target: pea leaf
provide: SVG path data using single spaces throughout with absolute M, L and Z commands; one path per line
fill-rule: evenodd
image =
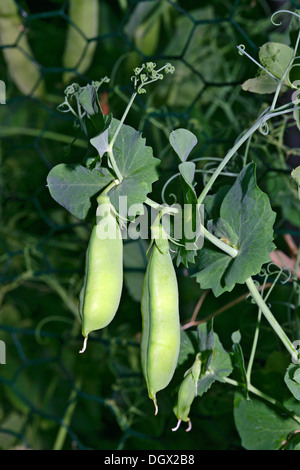
M 232 258 L 206 241 L 203 248 L 199 252 L 197 264 L 198 272 L 194 274 L 202 289 L 212 289 L 217 297 L 225 291 L 231 291 L 237 283 L 243 284 L 247 278 L 258 273 L 263 264 L 270 261 L 270 252 L 274 250 L 273 237 L 273 226 L 276 214 L 272 210 L 268 196 L 257 187 L 255 173 L 255 163 L 249 163 L 240 173 L 234 184 L 226 194 L 220 208 L 220 217 L 231 229 L 238 247 L 239 253 L 236 258 Z
M 234 418 L 236 427 L 242 441 L 242 446 L 248 450 L 276 450 L 280 448 L 283 441 L 285 441 L 289 433 L 299 428 L 299 424 L 291 418 L 286 415 L 280 414 L 262 401 L 252 398 L 248 402 L 240 393 L 236 393 L 234 401 Z
M 186 244 L 189 243 L 193 244 L 197 240 L 198 234 L 195 237 L 196 218 L 196 214 L 195 210 L 197 202 L 197 196 L 193 185 L 196 166 L 194 162 L 182 162 L 178 167 L 180 174 L 180 179 L 182 188 L 184 208 L 182 215 L 182 225 L 185 229 L 181 239 L 179 240 L 180 246 L 175 247 L 176 253 L 176 263 L 178 267 L 182 263 L 187 267 L 189 263 L 194 263 L 196 254 L 196 250 L 190 249 L 186 250 Z
M 81 123 L 84 131 L 86 135 L 90 138 L 100 134 L 107 129 L 112 119 L 112 113 L 107 116 L 103 114 L 99 101 L 98 93 L 92 85 L 88 84 L 80 91 L 78 99 L 81 106 L 86 113 Z
M 293 56 L 293 49 L 285 44 L 273 42 L 267 42 L 259 49 L 259 59 L 262 66 L 272 74 L 275 78 L 273 78 L 264 71 L 261 71 L 259 76 L 246 80 L 242 85 L 243 90 L 261 94 L 275 93 L 278 83 L 276 79 L 281 79 L 289 65 L 290 62 Z M 289 86 L 288 73 L 283 82 L 282 91 L 285 91 Z
M 216 381 L 220 382 L 224 382 L 224 378 L 230 375 L 232 371 L 232 366 L 230 356 L 228 352 L 224 348 L 221 343 L 218 335 L 214 331 L 213 336 L 214 336 L 213 343 L 213 348 L 208 368 L 205 373 L 205 374 L 201 376 L 197 386 L 197 395 L 202 396 L 211 386 Z M 209 342 L 212 344 L 212 341 Z
M 290 364 L 286 371 L 284 378 L 284 380 L 286 384 L 290 391 L 297 400 L 300 400 L 300 369 L 299 365 L 291 364 Z
M 182 330 L 180 332 L 180 350 L 178 360 L 178 364 L 180 365 L 184 363 L 188 358 L 190 355 L 194 355 L 195 354 L 195 350 L 194 343 L 191 337 L 196 332 L 192 332 L 188 333 L 186 331 Z
M 145 140 L 138 131 L 127 125 L 122 125 L 121 129 L 114 143 L 113 148 L 114 157 L 117 165 L 124 179 L 121 183 L 112 189 L 109 194 L 111 201 L 117 210 L 119 209 L 119 196 L 126 196 L 128 207 L 134 204 L 142 204 L 146 199 L 147 195 L 152 189 L 152 185 L 158 178 L 157 167 L 161 161 L 153 156 L 153 152 L 151 147 L 145 145 Z M 110 125 L 108 139 L 110 143 L 120 121 L 113 119 Z
M 206 371 L 208 367 L 211 360 L 214 348 L 214 342 L 215 336 L 214 338 L 213 323 L 213 319 L 209 320 L 209 321 L 199 325 L 197 329 L 199 340 L 199 349 L 201 353 L 202 370 Z
M 269 94 L 274 93 L 277 87 L 278 83 L 277 81 L 268 75 L 264 72 L 260 76 L 246 80 L 242 85 L 242 90 L 260 94 Z
M 287 45 L 282 43 L 272 42 L 267 42 L 260 48 L 259 53 L 259 59 L 262 65 L 277 78 L 281 79 L 287 69 L 292 58 L 294 52 L 292 48 Z M 288 84 L 287 79 L 285 79 L 283 83 Z
M 291 173 L 292 178 L 294 179 L 298 186 L 298 190 L 299 200 L 300 198 L 300 166 L 299 166 L 295 168 Z
M 50 193 L 54 200 L 76 217 L 81 220 L 86 219 L 92 204 L 91 198 L 96 195 L 113 180 L 113 176 L 107 172 L 104 174 L 97 170 L 90 170 L 79 164 L 66 164 L 62 163 L 55 166 L 49 173 L 47 177 L 47 182 Z
M 178 129 L 171 132 L 169 139 L 171 145 L 179 157 L 182 163 L 186 161 L 190 153 L 197 143 L 197 138 L 193 133 L 186 129 Z

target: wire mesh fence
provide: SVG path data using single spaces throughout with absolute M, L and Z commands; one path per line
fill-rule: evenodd
M 0 77 L 5 85 L 5 104 L 0 104 L 1 212 L 0 243 L 0 338 L 6 344 L 6 364 L 0 365 L 0 448 L 73 449 L 119 449 L 240 448 L 240 442 L 230 413 L 222 411 L 225 399 L 217 388 L 213 403 L 204 401 L 197 411 L 197 433 L 193 436 L 174 437 L 170 431 L 172 419 L 168 395 L 164 397 L 161 415 L 154 423 L 148 412 L 148 404 L 139 364 L 139 337 L 140 331 L 139 292 L 146 263 L 145 246 L 140 242 L 127 242 L 125 246 L 125 286 L 119 317 L 109 330 L 91 337 L 91 346 L 84 357 L 77 355 L 81 344 L 78 299 L 83 273 L 84 258 L 90 230 L 89 224 L 77 220 L 52 200 L 46 186 L 47 173 L 58 162 L 80 162 L 87 144 L 70 115 L 60 113 L 56 107 L 63 101 L 64 88 L 72 82 L 84 84 L 108 75 L 110 79 L 100 98 L 103 110 L 120 117 L 130 96 L 132 70 L 147 59 L 159 63 L 171 62 L 176 68 L 175 75 L 136 100 L 126 122 L 141 132 L 162 162 L 163 179 L 153 190 L 159 196 L 163 184 L 176 169 L 168 138 L 173 128 L 186 127 L 198 136 L 197 157 L 211 155 L 221 158 L 239 134 L 257 114 L 265 98 L 247 95 L 241 89 L 241 83 L 255 72 L 255 66 L 237 53 L 237 46 L 242 42 L 254 57 L 267 37 L 274 39 L 285 34 L 284 27 L 275 29 L 269 17 L 277 7 L 300 8 L 297 2 L 237 1 L 162 1 L 106 0 L 85 1 L 87 11 L 81 17 L 71 1 L 51 0 L 43 2 L 2 0 L 0 8 Z M 292 233 L 299 237 L 298 207 L 295 201 L 283 207 L 278 185 L 277 174 L 288 173 L 286 158 L 290 142 L 280 141 L 281 148 L 268 136 L 253 139 L 251 154 L 260 168 L 260 180 L 271 190 L 272 203 L 284 213 L 275 227 L 278 233 Z M 187 318 L 199 296 L 199 287 L 185 277 L 185 269 L 179 268 L 178 273 L 182 283 L 182 316 Z M 289 122 L 273 124 L 279 138 Z M 211 299 L 210 312 L 223 306 L 217 299 Z M 294 135 L 292 128 L 293 150 L 288 158 L 298 158 Z M 274 151 L 282 152 L 282 158 L 273 164 Z

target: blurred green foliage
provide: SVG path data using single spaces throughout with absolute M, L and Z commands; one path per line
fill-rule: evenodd
M 182 430 L 172 433 L 176 420 L 172 411 L 183 370 L 179 368 L 170 387 L 161 392 L 159 415 L 155 418 L 141 372 L 139 354 L 141 323 L 139 300 L 141 284 L 146 262 L 144 243 L 125 244 L 125 285 L 119 311 L 110 327 L 91 336 L 86 354 L 78 355 L 82 341 L 77 309 L 90 226 L 77 220 L 52 200 L 46 186 L 46 177 L 51 167 L 61 162 L 80 162 L 83 157 L 83 137 L 70 116 L 58 112 L 56 106 L 63 101 L 63 54 L 69 20 L 67 0 L 42 1 L 20 0 L 16 2 L 24 27 L 20 34 L 26 35 L 46 86 L 44 97 L 25 96 L 16 86 L 9 74 L 4 55 L 0 53 L 0 77 L 6 84 L 6 105 L 0 105 L 0 197 L 1 201 L 0 248 L 0 339 L 6 342 L 7 363 L 0 366 L 0 449 L 8 449 L 21 446 L 37 449 L 167 449 L 171 450 L 242 449 L 242 442 L 234 424 L 233 407 L 234 392 L 229 385 L 217 384 L 193 404 L 193 431 L 187 434 Z M 193 157 L 208 156 L 223 157 L 236 138 L 252 121 L 260 111 L 265 98 L 243 92 L 240 85 L 255 73 L 255 66 L 237 54 L 236 46 L 243 42 L 254 57 L 263 42 L 280 37 L 285 42 L 285 30 L 277 31 L 270 22 L 272 4 L 266 1 L 203 1 L 199 7 L 192 1 L 99 1 L 99 28 L 93 60 L 89 68 L 75 77 L 81 85 L 108 75 L 112 79 L 101 97 L 115 117 L 121 117 L 131 92 L 130 78 L 133 68 L 141 64 L 145 58 L 161 63 L 170 60 L 176 69 L 175 75 L 137 99 L 125 122 L 140 131 L 161 161 L 161 179 L 153 186 L 153 199 L 159 200 L 163 183 L 176 171 L 176 158 L 168 142 L 170 132 L 177 127 L 189 128 L 198 137 L 198 145 L 193 151 Z M 292 232 L 299 236 L 299 208 L 296 189 L 288 178 L 288 144 L 283 140 L 289 123 L 284 120 L 269 136 L 255 135 L 248 154 L 258 165 L 259 184 L 269 195 L 278 215 L 276 245 L 284 248 L 282 233 Z M 244 287 L 239 286 L 217 299 L 209 291 L 199 313 L 198 320 L 206 318 L 228 304 L 228 309 L 215 317 L 215 328 L 224 347 L 231 349 L 231 333 L 240 329 L 244 354 L 249 356 L 256 320 L 255 307 L 239 297 L 246 293 Z M 261 329 L 260 346 L 253 370 L 258 373 L 276 372 L 280 362 L 271 360 L 282 348 L 265 323 Z M 202 292 L 194 279 L 187 277 L 185 269 L 179 266 L 178 275 L 182 324 L 190 319 Z M 275 288 L 270 301 L 276 318 L 292 330 L 291 309 L 293 286 L 288 284 Z M 204 183 L 199 176 L 198 188 Z

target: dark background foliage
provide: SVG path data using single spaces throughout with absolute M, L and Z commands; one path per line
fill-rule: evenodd
M 170 431 L 176 423 L 173 407 L 182 370 L 176 372 L 173 384 L 160 394 L 160 414 L 154 418 L 152 402 L 148 399 L 140 368 L 139 343 L 141 320 L 139 301 L 141 281 L 146 263 L 144 244 L 125 245 L 125 284 L 118 314 L 110 327 L 91 336 L 86 354 L 78 355 L 82 340 L 77 310 L 90 224 L 76 219 L 51 199 L 46 184 L 47 173 L 56 163 L 82 162 L 81 135 L 71 115 L 58 112 L 57 105 L 63 101 L 63 53 L 69 21 L 67 0 L 38 1 L 21 0 L 17 3 L 24 27 L 19 34 L 26 34 L 46 87 L 45 96 L 37 98 L 20 92 L 10 76 L 4 56 L 0 52 L 0 77 L 6 84 L 7 104 L 0 106 L 0 191 L 1 207 L 0 244 L 0 337 L 6 344 L 6 364 L 0 366 L 0 449 L 9 449 L 18 446 L 40 449 L 186 449 L 243 449 L 233 416 L 233 391 L 230 386 L 218 383 L 192 405 L 193 430 L 189 433 Z M 160 178 L 153 188 L 152 198 L 159 201 L 163 184 L 176 172 L 178 163 L 168 141 L 171 130 L 180 127 L 189 129 L 197 135 L 198 143 L 193 152 L 194 157 L 213 156 L 222 158 L 241 132 L 251 124 L 269 98 L 244 92 L 240 84 L 256 74 L 256 66 L 237 52 L 236 46 L 243 43 L 250 54 L 257 59 L 258 47 L 268 40 L 286 40 L 285 27 L 275 28 L 270 21 L 271 13 L 280 7 L 298 8 L 297 2 L 269 2 L 264 0 L 190 1 L 163 0 L 164 9 L 158 14 L 150 7 L 146 31 L 138 28 L 143 22 L 136 12 L 140 3 L 148 7 L 157 2 L 140 2 L 132 0 L 100 1 L 99 29 L 93 61 L 84 74 L 78 73 L 72 78 L 82 85 L 108 75 L 112 79 L 102 92 L 102 107 L 120 119 L 130 96 L 132 69 L 147 59 L 163 65 L 167 60 L 175 66 L 176 72 L 138 97 L 125 122 L 143 133 L 155 156 L 161 159 Z M 258 165 L 258 185 L 268 193 L 277 216 L 275 230 L 277 248 L 287 251 L 284 235 L 299 236 L 299 210 L 288 181 L 290 169 L 300 162 L 296 149 L 299 145 L 299 132 L 293 127 L 276 122 L 269 136 L 254 136 L 249 155 Z M 231 350 L 231 333 L 240 329 L 245 357 L 249 355 L 256 318 L 254 305 L 244 300 L 247 293 L 242 285 L 218 298 L 207 292 L 197 320 L 215 316 L 215 328 L 225 348 Z M 254 371 L 262 387 L 274 395 L 281 390 L 275 377 L 287 366 L 278 341 L 265 322 L 262 327 Z M 183 325 L 190 319 L 203 292 L 181 265 L 177 270 L 180 294 L 180 314 Z M 288 327 L 291 313 L 291 285 L 276 286 L 270 302 L 277 319 Z M 272 372 L 275 383 L 262 379 L 265 370 Z M 204 184 L 199 175 L 198 188 Z

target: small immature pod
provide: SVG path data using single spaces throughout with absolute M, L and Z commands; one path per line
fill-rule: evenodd
M 123 281 L 123 244 L 121 232 L 115 216 L 112 212 L 108 196 L 103 196 L 98 199 L 100 205 L 101 213 L 98 219 L 97 224 L 93 227 L 86 255 L 86 262 L 84 283 L 80 295 L 80 314 L 82 321 L 82 333 L 85 339 L 83 349 L 79 352 L 84 352 L 88 336 L 90 332 L 106 327 L 113 320 L 119 305 L 122 291 Z
M 172 260 L 169 251 L 168 240 L 159 239 L 154 241 L 144 280 L 142 299 L 141 303 L 142 319 L 141 356 L 142 369 L 147 385 L 149 397 L 154 401 L 155 409 L 155 415 L 158 411 L 156 397 L 156 393 L 166 387 L 172 379 L 177 363 L 180 346 L 180 327 L 178 293 L 178 288 L 176 275 Z
M 188 427 L 186 430 L 187 432 L 191 430 L 191 421 L 189 417 L 190 408 L 197 393 L 197 385 L 199 378 L 201 370 L 201 365 L 200 354 L 197 354 L 195 361 L 193 365 L 190 369 L 185 372 L 184 378 L 179 388 L 178 395 L 177 403 L 173 410 L 178 420 L 177 426 L 171 430 L 176 431 L 179 427 L 182 421 L 188 422 Z

